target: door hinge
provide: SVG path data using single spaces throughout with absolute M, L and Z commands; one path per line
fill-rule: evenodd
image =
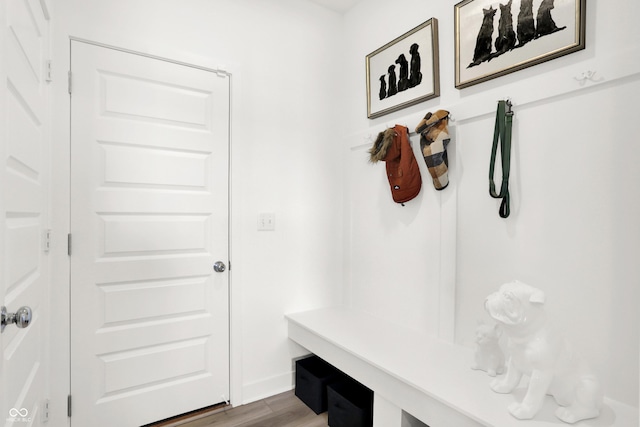
M 72 415 L 72 396 L 70 395 L 68 395 L 67 404 L 67 413 L 68 417 L 71 417 Z
M 49 420 L 50 416 L 50 400 L 49 398 L 45 398 L 42 403 L 42 411 L 41 422 L 46 424 Z
M 52 61 L 50 60 L 46 60 L 45 65 L 45 81 L 48 83 L 52 82 Z
M 72 252 L 72 236 L 70 232 L 68 235 L 68 255 L 71 256 Z
M 43 250 L 46 254 L 50 251 L 51 243 L 51 229 L 45 229 L 43 233 Z
M 72 92 L 72 73 L 69 69 L 68 74 L 68 92 L 71 96 Z

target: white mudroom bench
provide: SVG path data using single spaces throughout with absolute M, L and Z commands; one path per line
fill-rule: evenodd
M 503 427 L 556 427 L 569 426 L 554 416 L 556 405 L 550 396 L 534 420 L 519 421 L 510 415 L 507 408 L 510 403 L 522 399 L 526 390 L 524 386 L 517 388 L 513 394 L 496 394 L 488 387 L 491 379 L 486 372 L 472 370 L 473 349 L 457 345 L 404 328 L 362 312 L 342 307 L 335 307 L 291 314 L 287 314 L 289 338 L 373 390 L 374 394 L 374 427 L 475 427 L 480 426 Z M 638 426 L 638 409 L 606 398 L 599 418 L 575 423 L 576 427 L 603 427 L 607 426 L 626 427 Z

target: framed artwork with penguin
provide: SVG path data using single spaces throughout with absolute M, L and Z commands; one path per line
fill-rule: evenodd
M 455 5 L 455 87 L 461 89 L 584 49 L 585 43 L 586 0 L 465 0 Z
M 437 20 L 432 18 L 388 43 L 366 56 L 367 117 L 372 119 L 436 97 L 440 96 L 439 71 L 438 35 Z

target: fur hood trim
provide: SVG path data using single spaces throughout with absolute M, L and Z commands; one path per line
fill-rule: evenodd
M 372 147 L 369 151 L 370 157 L 369 161 L 372 163 L 376 163 L 379 161 L 384 161 L 387 155 L 388 150 L 393 143 L 394 139 L 397 135 L 395 129 L 389 128 L 384 131 L 379 133 Z

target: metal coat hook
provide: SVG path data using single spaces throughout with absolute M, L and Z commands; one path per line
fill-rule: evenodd
M 505 98 L 504 101 L 505 101 L 506 109 L 506 114 L 513 115 L 514 113 L 512 109 L 513 105 L 513 104 L 510 98 Z M 496 102 L 500 102 L 502 100 L 500 100 Z
M 586 70 L 588 71 L 584 71 L 579 75 L 574 77 L 574 79 L 578 81 L 581 85 L 585 83 L 588 80 L 592 81 L 596 81 L 595 79 L 596 71 Z

